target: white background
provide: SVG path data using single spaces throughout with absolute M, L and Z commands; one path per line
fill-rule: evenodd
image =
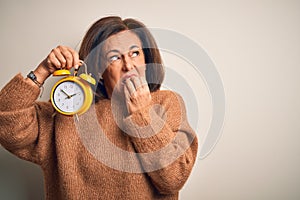
M 263 0 L 246 1 L 228 0 L 193 1 L 189 0 L 182 1 L 166 0 L 139 1 L 135 0 L 117 1 L 88 0 L 84 1 L 61 1 L 57 0 L 45 1 L 29 0 L 25 1 L 7 0 L 0 0 L 0 59 L 0 83 L 1 89 L 18 71 L 25 75 L 35 68 L 51 49 L 60 44 L 78 48 L 78 44 L 88 28 L 95 20 L 108 15 L 118 15 L 124 18 L 131 17 L 141 20 L 149 27 L 166 28 L 183 34 L 197 42 L 208 54 L 214 62 L 224 83 L 226 98 L 226 116 L 222 136 L 209 156 L 201 160 L 199 157 L 191 176 L 181 192 L 181 199 L 195 200 L 202 199 L 208 200 L 273 199 L 300 199 L 300 169 L 300 122 L 300 86 L 299 82 L 300 68 L 300 1 L 292 0 L 271 1 Z M 16 158 L 0 147 L 0 199 L 40 199 L 43 191 L 41 172 L 37 166 Z M 201 140 L 209 125 L 211 111 L 208 93 L 202 80 L 200 84 L 191 82 L 200 89 L 199 97 L 204 97 L 200 100 L 199 113 L 200 127 L 197 131 Z M 169 55 L 164 55 L 166 65 L 180 68 L 176 59 Z M 54 80 L 50 80 L 46 83 L 45 100 Z

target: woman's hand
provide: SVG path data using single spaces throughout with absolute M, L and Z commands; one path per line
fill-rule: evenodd
M 79 59 L 79 54 L 73 49 L 69 47 L 60 45 L 53 49 L 52 49 L 48 56 L 44 59 L 34 71 L 38 81 L 42 83 L 55 71 L 59 69 L 70 69 L 73 67 L 78 68 L 79 64 L 80 64 Z
M 137 74 L 133 74 L 128 77 L 124 82 L 124 89 L 126 104 L 129 114 L 131 114 L 151 104 L 151 96 L 147 81 L 146 82 L 145 71 L 145 67 L 140 67 L 142 68 L 134 69 L 139 73 Z

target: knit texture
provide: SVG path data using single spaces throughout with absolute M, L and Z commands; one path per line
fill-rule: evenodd
M 43 169 L 45 188 L 45 199 L 71 199 L 150 200 L 156 199 L 171 200 L 178 199 L 178 193 L 188 179 L 195 161 L 198 147 L 197 139 L 195 134 L 188 124 L 183 101 L 179 95 L 170 91 L 159 91 L 152 93 L 152 104 L 128 116 L 122 110 L 112 105 L 112 101 L 107 99 L 101 100 L 91 107 L 88 112 L 78 118 L 56 114 L 50 102 L 37 102 L 39 91 L 38 87 L 27 84 L 19 73 L 0 91 L 0 144 L 9 151 L 22 159 L 38 164 Z

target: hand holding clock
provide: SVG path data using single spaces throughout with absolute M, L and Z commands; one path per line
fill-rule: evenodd
M 79 54 L 73 49 L 69 47 L 60 45 L 55 48 L 51 50 L 51 51 L 48 55 L 38 66 L 34 71 L 35 76 L 36 74 L 37 80 L 38 82 L 42 83 L 55 71 L 59 69 L 70 69 L 73 67 L 78 68 L 80 64 L 79 58 Z

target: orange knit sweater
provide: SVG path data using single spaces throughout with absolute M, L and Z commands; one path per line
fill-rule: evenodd
M 9 151 L 21 158 L 38 164 L 43 169 L 46 199 L 92 199 L 149 200 L 156 199 L 173 200 L 178 199 L 178 193 L 188 178 L 195 162 L 197 151 L 197 139 L 195 134 L 188 124 L 183 101 L 177 94 L 169 91 L 159 91 L 152 93 L 152 105 L 127 117 L 122 117 L 122 112 L 114 109 L 110 100 L 101 100 L 91 107 L 89 111 L 78 118 L 55 114 L 50 102 L 35 102 L 39 94 L 39 89 L 26 83 L 19 73 L 0 91 L 0 144 Z

